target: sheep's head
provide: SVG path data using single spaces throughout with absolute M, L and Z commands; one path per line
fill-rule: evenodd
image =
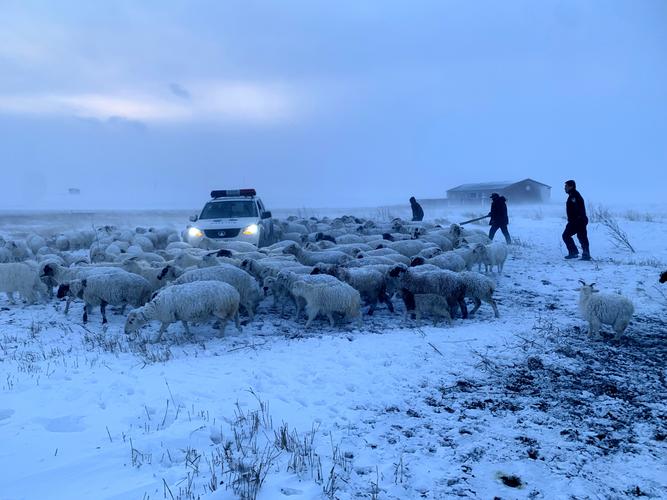
M 408 270 L 407 269 L 404 265 L 396 265 L 396 266 L 389 270 L 388 275 L 392 278 L 397 278 Z
M 667 270 L 660 275 L 659 281 L 660 283 L 664 283 L 667 282 Z
M 293 242 L 283 247 L 283 253 L 285 254 L 289 254 L 296 255 L 298 246 L 296 242 Z
M 456 238 L 460 237 L 462 230 L 461 226 L 457 224 L 452 224 L 449 230 L 450 234 Z
M 486 255 L 487 253 L 487 249 L 485 245 L 481 243 L 480 243 L 476 245 L 475 245 L 472 250 L 473 254 L 477 257 L 482 257 Z
M 176 278 L 175 272 L 175 268 L 174 267 L 170 265 L 166 265 L 161 271 L 158 275 L 157 278 L 158 280 L 162 280 L 166 278 Z
M 55 265 L 51 263 L 46 263 L 48 264 L 44 265 L 40 274 L 40 277 L 51 277 L 54 275 L 55 271 Z
M 586 300 L 594 293 L 600 292 L 596 289 L 594 289 L 595 283 L 586 284 L 583 280 L 580 279 L 579 282 L 581 286 L 579 290 L 580 292 L 580 300 Z
M 148 321 L 140 308 L 132 311 L 128 315 L 124 328 L 125 334 L 130 334 L 136 331 L 148 322 Z
M 410 267 L 414 267 L 423 265 L 427 262 L 426 261 L 423 257 L 415 257 L 411 260 Z
M 264 296 L 268 295 L 268 292 L 276 282 L 276 278 L 271 276 L 264 278 L 262 289 L 263 288 Z

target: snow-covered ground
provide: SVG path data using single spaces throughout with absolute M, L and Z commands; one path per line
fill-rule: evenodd
M 321 319 L 308 331 L 299 323 L 277 317 L 270 298 L 262 303 L 257 318 L 240 333 L 230 326 L 222 339 L 209 324 L 196 326 L 196 343 L 183 337 L 180 325 L 173 325 L 159 345 L 128 341 L 122 331 L 124 317 L 111 314 L 106 329 L 95 319 L 83 327 L 80 303 L 65 317 L 61 302 L 30 306 L 10 305 L 2 296 L 0 307 L 0 499 L 75 499 L 252 498 L 256 477 L 262 481 L 257 498 L 495 498 L 616 498 L 630 496 L 667 497 L 667 386 L 667 285 L 658 285 L 659 272 L 667 268 L 667 207 L 611 207 L 611 212 L 636 252 L 615 245 L 602 223 L 589 224 L 593 262 L 563 261 L 563 205 L 510 208 L 510 230 L 515 241 L 503 274 L 497 277 L 500 320 L 484 304 L 474 319 L 454 321 L 452 328 L 404 320 L 400 304 L 395 315 L 382 308 L 360 328 L 353 326 L 332 329 Z M 579 278 L 632 298 L 637 312 L 622 341 L 589 339 L 577 312 Z M 187 213 L 68 214 L 0 215 L 5 236 L 114 223 L 182 226 Z M 443 210 L 425 215 L 459 221 L 486 213 L 483 209 Z M 377 208 L 356 212 L 381 218 L 405 214 L 398 209 Z M 323 211 L 303 211 L 302 215 L 328 215 Z

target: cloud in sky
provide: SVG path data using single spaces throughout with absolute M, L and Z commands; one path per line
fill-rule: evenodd
M 296 111 L 296 102 L 285 89 L 274 86 L 249 83 L 201 82 L 191 84 L 195 92 L 186 99 L 176 99 L 173 93 L 164 95 L 135 92 L 60 94 L 34 94 L 0 95 L 0 113 L 22 114 L 44 116 L 69 116 L 104 120 L 115 117 L 155 124 L 168 124 L 192 122 L 232 122 L 262 124 L 279 122 L 290 119 Z

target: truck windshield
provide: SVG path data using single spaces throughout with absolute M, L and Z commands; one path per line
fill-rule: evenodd
M 255 201 L 249 200 L 228 200 L 230 201 L 208 202 L 203 209 L 199 218 L 202 219 L 240 218 L 247 217 L 257 217 L 257 209 Z

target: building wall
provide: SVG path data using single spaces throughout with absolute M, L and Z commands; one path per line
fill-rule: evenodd
M 550 201 L 551 188 L 532 181 L 522 181 L 511 185 L 504 189 L 469 191 L 456 191 L 447 193 L 450 203 L 476 205 L 486 205 L 490 203 L 489 198 L 492 192 L 497 192 L 507 198 L 510 203 L 544 203 Z

